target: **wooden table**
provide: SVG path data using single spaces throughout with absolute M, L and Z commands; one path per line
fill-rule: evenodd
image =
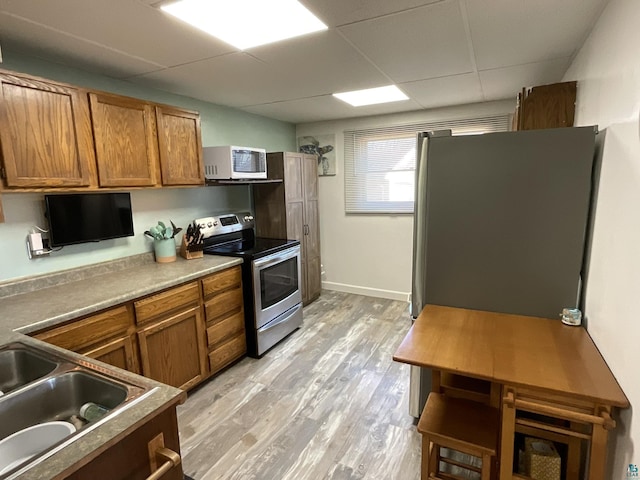
M 439 371 L 487 380 L 500 386 L 502 390 L 501 417 L 500 480 L 512 479 L 514 436 L 516 431 L 530 432 L 536 428 L 530 421 L 517 418 L 516 411 L 526 411 L 561 419 L 571 423 L 571 428 L 545 427 L 550 438 L 569 438 L 568 478 L 577 478 L 579 467 L 579 446 L 582 439 L 590 440 L 591 450 L 588 468 L 590 480 L 605 479 L 607 431 L 616 425 L 610 415 L 612 407 L 629 408 L 629 402 L 585 328 L 567 326 L 557 320 L 429 305 L 423 310 L 396 351 L 394 360 Z

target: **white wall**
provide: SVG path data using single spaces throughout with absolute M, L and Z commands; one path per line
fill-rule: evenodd
M 411 290 L 411 272 L 413 215 L 346 215 L 344 209 L 344 162 L 343 158 L 344 130 L 348 129 L 464 118 L 484 115 L 512 113 L 515 107 L 515 101 L 501 101 L 421 111 L 417 112 L 303 124 L 297 125 L 297 136 L 336 134 L 336 146 L 337 176 L 319 177 L 319 197 L 321 244 L 321 258 L 324 269 L 323 286 L 325 288 L 393 299 L 406 300 Z
M 578 80 L 578 90 L 576 123 L 580 125 L 598 124 L 606 133 L 586 290 L 585 313 L 591 335 L 633 406 L 640 405 L 639 354 L 640 326 L 640 166 L 640 4 L 637 0 L 611 0 L 566 74 L 565 80 Z M 608 479 L 626 479 L 628 464 L 640 464 L 640 451 L 634 451 L 640 439 L 640 422 L 629 409 L 621 412 L 617 428 L 612 435 Z

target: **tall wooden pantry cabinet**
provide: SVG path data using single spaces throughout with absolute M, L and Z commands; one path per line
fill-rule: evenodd
M 318 195 L 317 156 L 292 152 L 267 153 L 267 171 L 269 179 L 282 180 L 282 183 L 259 184 L 254 185 L 254 198 L 256 217 L 256 234 L 262 237 L 296 239 L 301 242 L 302 286 L 302 298 L 305 305 L 319 297 L 321 289 L 321 273 Z

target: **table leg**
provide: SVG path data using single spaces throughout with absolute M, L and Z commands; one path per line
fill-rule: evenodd
M 581 441 L 579 438 L 569 437 L 567 441 L 567 480 L 579 480 L 581 459 Z M 575 422 L 571 422 L 571 428 L 573 429 L 577 428 Z
M 514 439 L 515 435 L 515 422 L 516 412 L 515 405 L 502 402 L 502 409 L 501 444 L 499 455 L 500 474 L 499 477 L 500 480 L 511 480 L 513 472 Z
M 608 433 L 604 426 L 594 424 L 592 433 L 591 442 L 589 463 L 588 480 L 600 480 L 605 478 L 606 460 Z

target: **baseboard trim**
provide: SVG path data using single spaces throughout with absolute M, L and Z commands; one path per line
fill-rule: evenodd
M 404 292 L 372 288 L 333 282 L 322 281 L 322 288 L 324 289 L 356 294 L 372 297 L 389 299 L 394 300 L 407 301 L 409 294 L 408 292 Z

